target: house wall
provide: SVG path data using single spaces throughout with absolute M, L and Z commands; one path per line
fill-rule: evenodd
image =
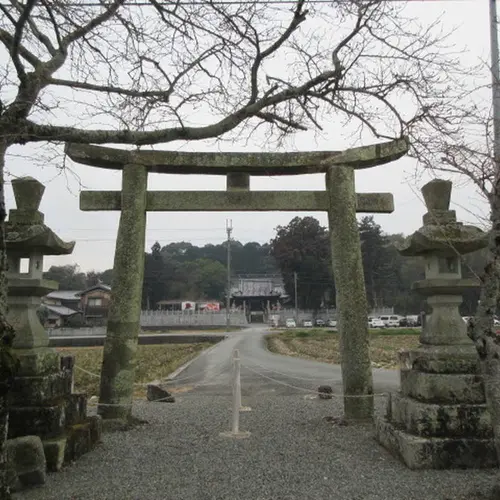
M 42 300 L 43 303 L 49 305 L 62 305 L 60 300 L 47 297 L 43 297 Z
M 106 318 L 108 313 L 110 302 L 110 292 L 105 290 L 100 289 L 96 289 L 89 292 L 81 296 L 80 301 L 81 307 L 86 319 L 89 316 Z M 92 304 L 93 300 L 91 299 L 101 299 L 101 304 L 97 306 Z

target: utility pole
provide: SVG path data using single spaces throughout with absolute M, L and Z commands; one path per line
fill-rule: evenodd
M 230 327 L 230 303 L 231 281 L 231 241 L 232 223 L 232 219 L 226 219 L 227 245 L 227 279 L 226 302 L 226 330 L 229 331 Z
M 491 58 L 492 88 L 492 92 L 494 144 L 494 158 L 497 169 L 499 168 L 500 160 L 500 74 L 498 32 L 497 11 L 496 0 L 490 0 L 489 12 L 490 14 L 490 36 Z
M 294 272 L 294 281 L 295 301 L 295 316 L 297 325 L 297 327 L 299 322 L 298 313 L 298 297 L 297 292 L 298 288 L 297 277 L 297 272 Z

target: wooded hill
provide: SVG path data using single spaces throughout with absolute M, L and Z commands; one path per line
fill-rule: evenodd
M 231 262 L 232 276 L 282 274 L 287 294 L 294 299 L 294 271 L 298 278 L 298 299 L 300 308 L 315 309 L 324 305 L 335 306 L 335 285 L 331 270 L 328 231 L 313 217 L 296 217 L 286 226 L 277 226 L 275 237 L 268 243 L 261 244 L 256 242 L 244 243 L 231 241 Z M 145 268 L 143 292 L 143 306 L 154 307 L 157 302 L 163 299 L 209 299 L 224 300 L 227 278 L 226 270 L 227 248 L 226 241 L 216 245 L 210 244 L 199 247 L 187 242 L 173 242 L 163 246 L 157 241 L 145 255 Z M 423 259 L 399 256 L 396 245 L 405 239 L 403 234 L 386 235 L 372 217 L 363 217 L 359 223 L 367 295 L 370 307 L 394 307 L 398 314 L 417 314 L 423 309 L 423 300 L 411 290 L 412 283 L 424 277 Z M 82 290 L 101 281 L 111 285 L 113 270 L 82 272 L 76 265 L 52 266 L 43 276 L 59 282 L 61 290 Z M 486 258 L 486 251 L 480 251 L 463 258 L 462 269 L 465 278 L 481 274 Z M 473 290 L 466 293 L 462 307 L 462 314 L 467 315 L 474 313 L 480 292 Z

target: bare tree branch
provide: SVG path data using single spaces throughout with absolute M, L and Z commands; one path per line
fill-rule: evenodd
M 12 42 L 10 54 L 14 65 L 21 83 L 25 80 L 25 72 L 24 67 L 19 57 L 19 51 L 24 29 L 26 24 L 29 20 L 30 14 L 36 3 L 36 0 L 27 0 L 25 5 L 17 22 L 16 22 L 13 40 Z

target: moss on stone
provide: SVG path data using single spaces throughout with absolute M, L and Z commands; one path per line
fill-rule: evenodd
M 247 191 L 242 188 L 240 190 L 224 191 L 147 191 L 147 211 L 313 211 L 319 211 L 323 212 L 328 210 L 328 194 L 324 191 Z M 85 211 L 108 210 L 121 210 L 122 204 L 120 191 L 83 191 L 80 195 L 80 209 Z M 391 213 L 394 209 L 393 195 L 389 193 L 356 193 L 356 212 L 379 213 Z
M 107 336 L 103 356 L 99 413 L 105 418 L 121 418 L 130 415 L 135 371 L 135 356 L 139 331 L 144 265 L 144 254 L 146 219 L 147 170 L 141 166 L 131 164 L 124 166 L 122 184 L 122 208 L 116 245 L 110 309 L 108 315 Z
M 338 327 L 340 334 L 340 342 L 342 374 L 345 399 L 344 403 L 345 419 L 350 420 L 362 420 L 371 419 L 373 415 L 373 387 L 369 347 L 367 311 L 367 304 L 358 227 L 356 216 L 356 200 L 354 182 L 354 170 L 343 167 L 330 167 L 326 177 L 326 185 L 329 198 L 329 209 L 328 214 L 333 268 L 337 293 Z
M 210 174 L 247 173 L 251 175 L 291 175 L 326 172 L 331 165 L 341 165 L 350 168 L 367 168 L 393 161 L 408 153 L 409 143 L 407 138 L 401 138 L 382 143 L 352 148 L 342 151 L 327 151 L 282 153 L 202 152 L 154 151 L 143 151 L 123 150 L 99 146 L 80 144 L 66 144 L 66 151 L 72 160 L 84 164 L 120 170 L 124 165 L 133 164 L 146 166 L 151 172 L 189 174 Z

